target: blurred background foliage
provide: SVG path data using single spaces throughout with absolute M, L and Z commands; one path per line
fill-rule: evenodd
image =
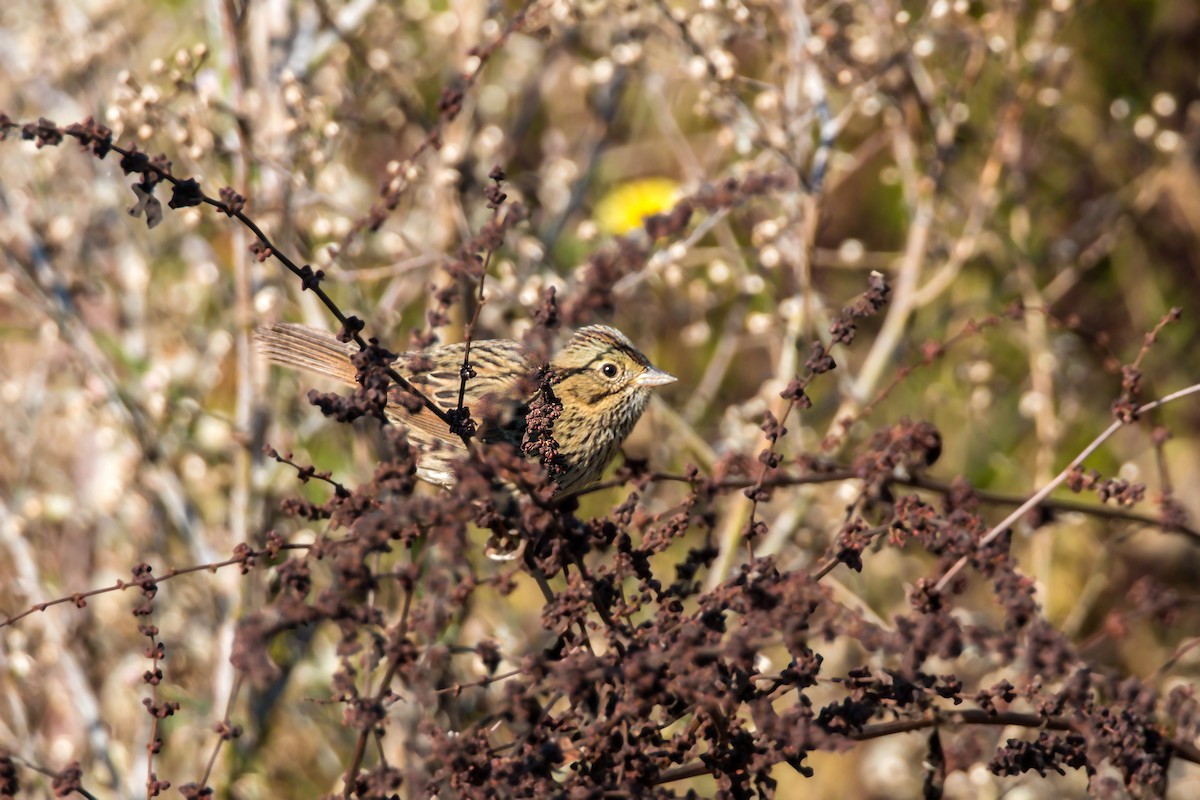
M 0 6 L 0 108 L 16 120 L 96 118 L 214 193 L 229 184 L 249 197 L 247 212 L 295 259 L 326 271 L 331 294 L 397 350 L 424 324 L 430 290 L 453 282 L 440 268 L 491 214 L 482 193 L 493 165 L 507 170 L 506 192 L 531 212 L 492 260 L 481 327 L 488 335 L 520 336 L 547 286 L 569 300 L 587 258 L 639 233 L 640 218 L 731 176 L 786 174 L 793 188 L 743 200 L 727 212 L 694 215 L 686 235 L 656 242 L 642 270 L 619 281 L 611 321 L 681 382 L 657 402 L 625 449 L 667 472 L 761 447 L 760 421 L 831 316 L 880 270 L 894 286 L 893 303 L 812 391 L 816 407 L 789 422 L 786 453 L 817 452 L 842 415 L 857 414 L 907 365 L 917 368 L 826 453 L 844 459 L 877 428 L 906 416 L 933 421 L 945 444 L 933 476 L 1022 497 L 1048 480 L 1109 423 L 1120 369 L 1172 305 L 1185 310 L 1144 359 L 1146 400 L 1194 382 L 1200 223 L 1200 6 L 1191 0 L 1100 2 L 808 2 L 783 0 L 452 2 L 367 0 L 295 2 L 49 0 Z M 370 425 L 334 426 L 304 401 L 310 378 L 270 371 L 252 355 L 247 333 L 271 319 L 333 323 L 276 263 L 255 261 L 246 231 L 201 207 L 172 213 L 154 231 L 124 213 L 135 201 L 114 161 L 13 140 L 0 145 L 0 447 L 0 612 L 111 583 L 143 559 L 162 568 L 215 561 L 274 528 L 299 541 L 319 536 L 278 511 L 281 497 L 325 494 L 259 454 L 264 440 L 351 483 L 368 475 L 378 444 Z M 80 611 L 57 608 L 0 634 L 0 744 L 51 768 L 79 758 L 92 785 L 138 794 L 148 722 L 140 704 L 144 660 L 125 596 L 102 595 Z M 1067 513 L 1014 545 L 1052 622 L 1094 646 L 1114 669 L 1149 676 L 1200 627 L 1192 617 L 1112 634 L 1132 584 L 1146 574 L 1191 593 L 1199 560 L 1194 545 L 1150 527 Z M 293 667 L 276 688 L 242 697 L 235 713 L 249 731 L 216 767 L 229 797 L 306 797 L 333 790 L 350 743 L 328 698 L 332 639 L 321 630 L 279 645 L 278 659 Z M 169 653 L 164 695 L 184 703 L 154 768 L 178 784 L 197 779 L 234 681 L 227 651 L 239 610 L 259 605 L 270 586 L 222 572 L 170 582 L 157 606 Z M 1148 484 L 1147 515 L 1168 488 L 1195 518 L 1199 411 L 1187 400 L 1116 436 L 1086 466 Z M 814 780 L 781 772 L 781 797 L 906 797 L 919 792 L 921 740 L 893 737 L 848 753 L 813 755 Z M 847 495 L 825 488 L 781 496 L 765 509 L 772 548 L 802 566 L 818 559 L 838 527 Z M 981 768 L 1000 731 L 967 731 L 946 791 L 952 797 L 1056 797 L 1081 795 L 1083 778 L 996 778 Z M 928 559 L 883 548 L 865 575 L 837 572 L 844 593 L 887 619 Z M 539 637 L 537 589 L 528 586 L 477 611 L 468 625 L 518 655 Z M 463 110 L 423 152 L 447 87 L 462 87 Z M 603 514 L 628 494 L 622 487 L 587 497 L 580 514 Z M 389 184 L 399 200 L 373 232 L 361 224 Z M 1191 655 L 1161 675 L 1164 687 L 1197 675 Z M 1199 775 L 1180 766 L 1173 796 L 1193 796 Z M 1174 432 L 1159 463 L 1148 432 L 1155 423 Z M 439 336 L 456 341 L 464 330 L 463 304 Z M 928 342 L 953 342 L 946 354 L 922 366 Z M 670 506 L 671 489 L 658 488 L 647 502 Z M 962 333 L 997 314 L 997 325 Z

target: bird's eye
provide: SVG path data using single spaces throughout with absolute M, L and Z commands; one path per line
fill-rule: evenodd
M 602 364 L 601 371 L 604 376 L 611 379 L 616 377 L 618 373 L 618 369 L 616 365 L 610 362 Z

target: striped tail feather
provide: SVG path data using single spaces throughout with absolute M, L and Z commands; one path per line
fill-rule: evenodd
M 350 358 L 356 348 L 352 343 L 344 343 L 328 332 L 308 326 L 288 323 L 277 323 L 254 330 L 254 337 L 258 350 L 273 363 L 314 373 L 350 385 L 356 385 L 356 370 Z

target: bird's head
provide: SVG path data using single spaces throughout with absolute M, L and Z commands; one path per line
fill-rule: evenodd
M 677 379 L 652 365 L 644 354 L 637 350 L 624 334 L 610 326 L 594 325 L 580 329 L 550 363 L 556 377 L 554 391 L 566 407 L 574 407 L 586 413 L 589 409 L 603 418 L 626 407 L 634 414 L 634 421 L 644 408 L 651 388 L 672 383 Z

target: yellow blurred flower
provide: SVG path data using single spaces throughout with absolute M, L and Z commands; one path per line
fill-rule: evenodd
M 607 235 L 622 235 L 641 226 L 645 218 L 671 209 L 680 196 L 680 188 L 678 183 L 668 178 L 657 177 L 639 179 L 620 184 L 603 196 L 595 205 L 594 216 L 598 228 Z

